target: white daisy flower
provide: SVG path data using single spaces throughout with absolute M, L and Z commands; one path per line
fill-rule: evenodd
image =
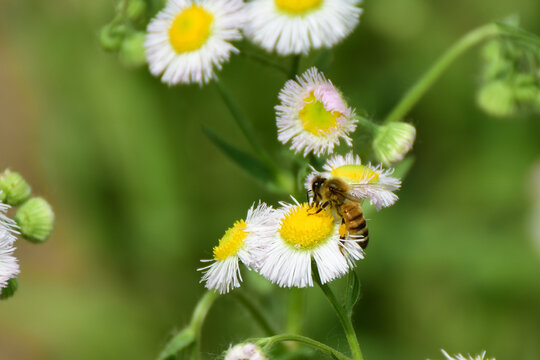
M 301 54 L 307 54 L 311 48 L 316 49 L 323 47 L 332 47 L 351 33 L 358 23 L 362 10 L 358 6 L 361 1 L 357 0 L 255 0 L 248 3 L 246 7 L 248 20 L 244 30 L 247 37 L 260 46 L 270 52 L 275 51 L 280 55 Z
M 470 355 L 469 354 L 467 358 L 460 354 L 454 355 L 455 356 L 450 356 L 445 350 L 441 350 L 441 351 L 445 356 L 447 360 L 495 360 L 495 358 L 491 358 L 491 359 L 485 357 L 486 352 L 485 351 L 478 355 L 474 357 Z
M 279 221 L 275 231 L 268 237 L 264 239 L 266 251 L 259 272 L 265 277 L 281 287 L 304 287 L 313 286 L 312 271 L 312 258 L 315 262 L 322 283 L 326 283 L 344 275 L 354 266 L 354 260 L 363 259 L 363 252 L 359 245 L 352 241 L 341 241 L 340 236 L 340 220 L 335 218 L 328 208 L 317 213 L 317 209 L 306 203 L 300 204 L 293 198 L 296 204 L 281 203 L 282 207 L 274 212 Z M 349 248 L 356 246 L 355 251 L 343 251 L 345 242 Z
M 278 139 L 284 144 L 291 140 L 291 149 L 297 152 L 303 152 L 304 157 L 312 152 L 319 156 L 325 153 L 331 153 L 342 138 L 348 145 L 352 146 L 352 140 L 349 136 L 356 128 L 357 120 L 353 109 L 348 106 L 340 93 L 328 79 L 313 66 L 295 80 L 288 80 L 279 95 L 280 104 L 275 107 L 277 119 Z
M 213 263 L 197 270 L 203 271 L 204 274 L 201 280 L 206 282 L 206 288 L 216 290 L 221 294 L 226 293 L 235 288 L 239 287 L 242 280 L 239 264 L 239 260 L 249 268 L 259 269 L 260 265 L 258 261 L 263 251 L 263 243 L 259 241 L 261 237 L 268 236 L 275 228 L 273 215 L 274 209 L 264 203 L 259 203 L 257 206 L 253 205 L 248 211 L 246 219 L 237 221 L 227 230 L 213 250 L 213 259 L 209 260 L 201 260 Z
M 353 196 L 360 199 L 369 199 L 371 204 L 376 206 L 379 211 L 383 207 L 388 207 L 396 202 L 399 198 L 392 192 L 399 189 L 401 185 L 401 181 L 391 176 L 393 169 L 383 169 L 381 165 L 375 167 L 369 164 L 362 165 L 360 157 L 351 152 L 344 156 L 340 155 L 336 155 L 328 159 L 326 163 L 323 167 L 325 171 L 321 173 L 315 171 L 307 177 L 305 184 L 307 191 L 311 190 L 312 181 L 315 176 L 322 176 L 326 178 L 339 177 L 351 186 L 349 193 Z
M 16 233 L 16 226 L 14 221 L 8 218 L 5 214 L 9 206 L 0 202 L 0 289 L 6 286 L 8 280 L 16 276 L 19 272 L 19 266 L 16 259 L 13 255 L 15 248 L 13 245 L 16 239 L 14 235 Z
M 162 75 L 162 81 L 170 85 L 181 83 L 198 83 L 202 85 L 215 77 L 214 68 L 220 69 L 222 64 L 228 60 L 231 53 L 239 51 L 228 41 L 241 39 L 240 29 L 245 19 L 242 0 L 169 0 L 164 9 L 151 20 L 148 26 L 145 44 L 145 50 L 151 73 L 156 76 Z

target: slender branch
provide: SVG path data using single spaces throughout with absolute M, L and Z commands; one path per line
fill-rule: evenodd
M 272 336 L 278 333 L 278 332 L 273 325 L 261 310 L 258 304 L 254 302 L 251 298 L 241 291 L 237 291 L 233 293 L 238 300 L 246 309 L 251 315 L 261 328 L 268 336 Z
M 288 341 L 292 341 L 302 343 L 340 360 L 350 360 L 350 358 L 333 348 L 327 345 L 305 336 L 298 335 L 292 334 L 283 334 L 257 340 L 257 343 L 263 344 L 265 350 L 269 349 L 275 344 L 281 342 Z
M 352 356 L 354 360 L 363 360 L 363 356 L 360 348 L 356 334 L 350 317 L 342 306 L 337 299 L 335 295 L 328 285 L 329 284 L 322 284 L 317 270 L 314 268 L 314 278 L 317 283 L 331 304 L 335 311 L 341 323 L 351 350 Z
M 412 86 L 398 104 L 394 108 L 386 118 L 385 123 L 402 120 L 403 118 L 442 74 L 452 62 L 467 50 L 482 41 L 501 33 L 500 28 L 497 24 L 489 24 L 478 28 L 468 33 L 459 40 L 439 58 L 435 64 Z
M 281 64 L 272 60 L 265 56 L 260 54 L 243 49 L 240 53 L 240 54 L 245 56 L 245 57 L 253 60 L 258 62 L 263 65 L 271 67 L 277 70 L 286 75 L 290 74 L 289 73 L 289 69 Z
M 381 126 L 366 118 L 359 116 L 357 116 L 356 119 L 357 119 L 359 124 L 369 129 L 370 131 L 374 132 Z
M 294 55 L 292 59 L 291 70 L 290 68 L 289 74 L 289 78 L 292 79 L 298 74 L 301 57 L 301 55 Z
M 287 333 L 296 334 L 301 332 L 303 313 L 304 305 L 305 293 L 303 289 L 295 288 L 290 289 L 289 299 L 288 314 L 286 329 Z

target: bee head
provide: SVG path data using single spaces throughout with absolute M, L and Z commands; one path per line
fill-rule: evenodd
M 312 184 L 312 190 L 314 194 L 318 194 L 320 191 L 320 189 L 326 180 L 326 179 L 320 176 L 318 176 L 314 178 Z

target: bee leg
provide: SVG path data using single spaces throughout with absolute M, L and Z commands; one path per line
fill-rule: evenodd
M 347 234 L 340 236 L 341 241 L 342 240 L 346 239 L 347 235 Z M 345 220 L 342 216 L 341 221 L 341 225 L 345 225 Z
M 326 209 L 326 208 L 329 204 L 328 200 L 327 202 L 326 202 L 319 206 L 319 207 L 315 213 L 309 214 L 311 215 L 315 215 L 319 213 L 323 210 Z

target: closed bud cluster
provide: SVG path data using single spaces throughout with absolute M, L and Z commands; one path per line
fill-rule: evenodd
M 374 150 L 377 157 L 384 165 L 388 166 L 393 164 L 402 160 L 411 149 L 414 143 L 416 135 L 416 130 L 413 125 L 403 122 L 394 122 L 381 126 L 377 129 L 373 143 Z
M 54 214 L 51 207 L 45 199 L 38 197 L 30 199 L 21 206 L 16 213 L 15 220 L 23 237 L 28 240 L 35 243 L 40 243 L 44 242 L 48 239 L 52 232 L 54 224 Z
M 4 300 L 9 298 L 13 296 L 17 290 L 18 288 L 18 282 L 17 278 L 12 278 L 7 281 L 6 287 L 0 288 L 0 300 Z
M 10 205 L 15 206 L 20 204 L 24 202 L 30 196 L 31 192 L 31 188 L 21 175 L 17 172 L 13 172 L 7 169 L 0 175 L 0 201 Z
M 535 111 L 540 112 L 540 78 L 535 71 L 538 61 L 537 56 L 514 44 L 500 40 L 492 40 L 485 45 L 482 53 L 484 62 L 483 76 L 483 83 L 477 94 L 477 104 L 490 115 L 498 117 L 512 117 L 522 111 Z

